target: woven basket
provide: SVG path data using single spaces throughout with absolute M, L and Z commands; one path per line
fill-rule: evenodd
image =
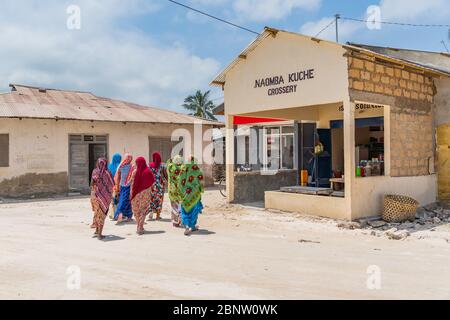
M 384 209 L 382 215 L 383 220 L 390 222 L 394 222 L 415 221 L 416 213 L 419 202 L 412 198 L 407 196 L 399 195 L 386 195 L 384 198 Z

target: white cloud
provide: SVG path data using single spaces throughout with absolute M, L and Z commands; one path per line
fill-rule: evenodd
M 447 18 L 450 16 L 450 4 L 448 0 L 381 0 L 380 4 L 382 19 L 387 21 L 390 20 L 397 20 L 401 22 L 410 22 L 414 20 L 426 17 L 428 21 L 416 21 L 419 23 L 426 23 L 431 21 L 429 20 L 435 20 Z
M 103 0 L 99 1 L 83 0 L 77 2 L 81 9 L 81 30 L 68 30 L 66 26 L 67 13 L 66 8 L 71 3 L 54 0 L 41 1 L 31 0 L 25 5 L 8 0 L 0 12 L 0 42 L 4 44 L 0 53 L 0 75 L 2 91 L 7 90 L 7 83 L 17 83 L 71 89 L 87 90 L 99 95 L 117 98 L 149 105 L 177 108 L 185 97 L 194 90 L 207 87 L 208 83 L 221 67 L 215 59 L 198 57 L 177 43 L 162 44 L 154 40 L 148 35 L 135 30 L 126 31 L 118 30 L 117 25 L 120 17 L 143 13 L 156 12 L 157 8 L 156 1 L 136 0 Z
M 228 7 L 232 7 L 233 14 L 241 21 L 261 21 L 278 20 L 289 16 L 293 10 L 298 9 L 312 10 L 316 9 L 320 6 L 321 0 L 191 0 L 192 5 L 215 6 L 220 6 L 225 5 Z
M 233 8 L 237 14 L 253 21 L 263 21 L 283 18 L 289 15 L 295 9 L 304 9 L 311 10 L 317 8 L 320 4 L 320 0 L 235 0 L 233 3 Z
M 405 22 L 426 23 L 439 23 L 436 21 L 444 21 L 450 17 L 450 6 L 447 0 L 381 0 L 379 4 L 381 12 L 381 21 Z M 350 40 L 350 37 L 356 32 L 367 28 L 365 23 L 348 20 L 339 20 L 339 35 L 340 39 Z M 334 19 L 333 17 L 326 17 L 319 20 L 307 22 L 301 26 L 300 33 L 308 35 L 314 36 Z M 335 40 L 335 26 L 333 25 L 322 32 L 318 37 L 329 40 Z M 367 19 L 366 13 L 361 17 L 355 17 L 363 20 Z M 382 29 L 387 27 L 382 25 Z M 429 20 L 432 16 L 432 21 Z

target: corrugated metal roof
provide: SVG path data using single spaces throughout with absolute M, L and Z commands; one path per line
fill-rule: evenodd
M 450 54 L 441 52 L 436 52 L 406 49 L 385 47 L 362 44 L 349 43 L 350 46 L 361 48 L 384 55 L 394 58 L 413 63 L 420 66 L 431 69 L 435 71 L 444 72 L 450 75 Z
M 333 44 L 350 50 L 362 51 L 378 57 L 380 59 L 388 60 L 393 62 L 409 64 L 409 65 L 440 76 L 450 76 L 450 70 L 442 65 L 438 65 L 444 61 L 444 60 L 437 61 L 436 57 L 433 58 L 434 63 L 424 63 L 424 59 L 414 59 L 408 54 L 409 60 L 403 52 L 403 58 L 395 54 L 391 51 L 377 50 L 374 49 L 378 47 L 371 47 L 375 50 L 370 49 L 371 46 L 357 45 L 347 44 L 349 45 L 344 45 L 331 41 L 324 40 L 311 37 L 297 33 L 271 28 L 266 27 L 262 33 L 253 41 L 224 69 L 217 75 L 211 83 L 211 85 L 218 86 L 223 86 L 226 81 L 226 74 L 240 62 L 245 62 L 248 53 L 252 51 L 265 39 L 269 36 L 275 36 L 279 32 L 291 34 L 305 39 L 309 39 L 321 43 Z M 445 58 L 449 56 L 448 55 L 440 53 L 432 53 Z
M 74 91 L 40 88 L 15 84 L 11 84 L 12 92 L 0 94 L 0 118 L 42 118 L 49 119 L 82 120 L 125 122 L 158 123 L 188 124 L 199 123 L 217 125 L 222 125 L 222 122 L 211 121 L 207 121 L 188 115 L 152 107 L 147 107 L 133 103 L 96 96 L 88 92 Z

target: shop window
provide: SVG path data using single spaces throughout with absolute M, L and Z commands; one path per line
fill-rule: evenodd
M 380 176 L 384 175 L 384 156 L 385 152 L 384 147 L 384 117 L 372 118 L 356 119 L 355 124 L 355 153 L 356 175 L 358 177 Z
M 9 134 L 0 134 L 0 167 L 8 167 L 9 165 Z
M 263 136 L 263 169 L 266 170 L 291 169 L 294 167 L 294 130 L 292 126 L 272 126 L 270 127 L 264 127 Z

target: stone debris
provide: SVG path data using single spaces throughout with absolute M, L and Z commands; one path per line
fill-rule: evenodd
M 344 221 L 346 222 L 342 222 L 337 225 L 338 228 L 345 229 L 353 230 L 356 229 L 361 229 L 361 224 L 357 222 L 352 222 Z
M 406 230 L 398 230 L 395 228 L 393 228 L 386 231 L 385 234 L 389 239 L 397 240 L 401 240 L 404 239 L 410 235 L 410 233 Z
M 387 223 L 385 221 L 381 220 L 377 220 L 373 221 L 367 221 L 367 222 L 370 226 L 374 228 L 378 228 L 386 225 Z
M 319 244 L 322 242 L 309 240 L 303 239 L 301 239 L 297 241 L 300 243 L 310 243 Z
M 412 233 L 419 231 L 423 231 L 427 230 L 431 231 L 435 231 L 437 226 L 449 223 L 450 221 L 450 208 L 445 207 L 438 203 L 434 203 L 429 205 L 424 206 L 417 209 L 416 218 L 414 221 L 407 221 L 400 223 L 392 223 L 384 221 L 380 219 L 373 219 L 363 218 L 358 221 L 359 227 L 348 222 L 342 222 L 338 224 L 338 228 L 351 229 L 366 229 L 370 230 L 370 235 L 379 237 L 384 236 L 394 240 L 401 240 L 407 238 Z

